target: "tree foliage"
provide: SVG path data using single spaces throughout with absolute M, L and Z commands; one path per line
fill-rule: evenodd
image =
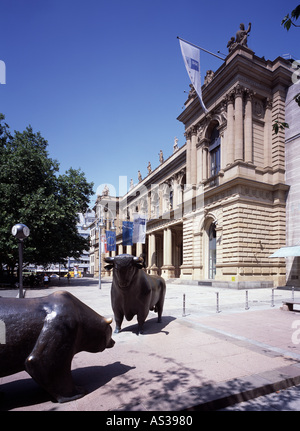
M 24 242 L 24 262 L 46 266 L 51 263 L 63 263 L 68 256 L 78 258 L 83 250 L 88 250 L 88 241 L 78 234 L 76 226 L 78 212 L 84 212 L 88 209 L 89 198 L 93 192 L 93 184 L 86 181 L 85 174 L 80 170 L 70 169 L 64 174 L 59 174 L 59 163 L 49 157 L 47 150 L 48 143 L 39 132 L 35 134 L 30 126 L 22 132 L 15 131 L 13 136 L 10 132 L 9 127 L 4 121 L 5 117 L 0 113 L 0 271 L 6 266 L 13 270 L 18 260 L 18 243 L 11 233 L 12 226 L 17 223 L 24 223 L 30 228 L 30 235 Z
M 281 23 L 281 25 L 283 25 L 286 30 L 289 30 L 292 25 L 296 27 L 300 27 L 300 25 L 295 24 L 294 20 L 295 21 L 299 18 L 300 14 L 300 5 L 299 5 L 291 12 L 291 16 L 288 14 L 284 17 Z

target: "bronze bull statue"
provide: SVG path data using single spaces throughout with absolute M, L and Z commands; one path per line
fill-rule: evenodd
M 138 328 L 138 333 L 142 333 L 144 323 L 148 315 L 150 309 L 158 313 L 158 322 L 161 322 L 161 318 L 162 314 L 166 289 L 166 285 L 164 279 L 158 276 L 151 276 L 142 270 L 143 266 L 143 259 L 126 254 L 123 254 L 113 257 L 106 257 L 105 261 L 109 264 L 104 267 L 108 270 L 113 268 L 113 278 L 111 290 L 111 301 L 116 323 L 115 334 L 120 331 L 124 316 L 128 321 L 132 320 L 133 316 L 137 314 Z
M 112 319 L 106 319 L 98 314 L 70 293 L 59 291 L 45 297 L 28 299 L 10 298 L 0 298 L 0 319 L 2 336 L 0 340 L 0 377 L 26 370 L 36 382 L 42 386 L 51 396 L 59 402 L 64 402 L 78 399 L 85 394 L 84 390 L 75 387 L 71 374 L 71 363 L 74 355 L 81 351 L 100 352 L 107 348 L 113 347 L 114 343 L 111 337 L 112 331 L 111 325 Z

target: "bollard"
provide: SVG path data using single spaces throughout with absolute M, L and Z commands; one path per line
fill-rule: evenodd
M 248 310 L 250 308 L 248 304 L 248 290 L 246 290 L 246 302 L 245 309 Z
M 216 292 L 216 313 L 220 313 L 219 304 L 219 292 Z
M 272 296 L 271 303 L 271 307 L 274 307 L 275 306 L 274 301 L 274 290 L 276 289 L 272 288 Z
M 1 320 L 0 321 L 0 344 L 6 344 L 6 329 L 5 322 Z
M 294 301 L 294 285 L 292 288 L 292 301 Z
M 182 316 L 185 317 L 186 316 L 185 311 L 185 294 L 183 294 L 183 312 Z

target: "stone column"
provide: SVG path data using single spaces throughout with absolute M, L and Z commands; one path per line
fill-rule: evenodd
M 235 154 L 234 161 L 244 160 L 243 159 L 243 104 L 243 93 L 242 89 L 239 85 L 236 87 L 235 96 Z
M 245 116 L 244 143 L 245 141 L 245 162 L 249 163 L 253 163 L 253 135 L 252 114 L 252 103 L 253 93 L 251 90 L 247 90 L 246 95 Z
M 167 279 L 170 278 L 174 278 L 175 274 L 175 268 L 172 264 L 172 232 L 170 228 L 166 228 L 165 230 L 164 228 L 163 243 L 163 261 L 162 272 L 162 276 Z
M 150 233 L 148 237 L 148 272 L 151 274 L 157 274 L 158 269 L 156 265 L 155 258 L 156 260 L 156 250 L 155 235 L 154 233 Z
M 232 92 L 227 97 L 227 130 L 226 135 L 227 139 L 226 146 L 226 153 L 227 153 L 226 157 L 227 165 L 233 164 L 234 160 L 234 109 L 233 105 L 234 101 Z
M 136 243 L 136 256 L 138 257 L 142 254 L 143 250 L 142 243 Z
M 170 228 L 166 228 L 168 229 L 164 229 L 163 244 L 163 264 L 164 266 L 168 266 L 171 265 L 171 259 L 172 241 L 171 232 Z

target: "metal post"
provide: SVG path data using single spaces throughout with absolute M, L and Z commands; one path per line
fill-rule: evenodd
M 274 290 L 276 289 L 272 288 L 272 294 L 271 307 L 274 307 L 275 306 L 274 301 Z
M 100 221 L 98 226 L 99 230 L 99 269 L 99 289 L 101 289 L 101 245 L 102 237 L 101 239 L 102 231 L 102 227 L 101 223 L 103 223 Z
M 177 37 L 177 38 L 199 49 L 216 57 L 222 60 L 223 61 L 225 61 L 225 59 L 209 51 L 194 44 L 183 39 L 178 36 Z
M 219 304 L 219 292 L 216 292 L 216 313 L 220 313 Z
M 248 310 L 250 308 L 248 304 L 248 290 L 246 290 L 246 304 L 245 309 Z
M 23 278 L 22 274 L 23 258 L 23 240 L 19 239 L 19 298 L 23 298 Z
M 292 288 L 292 301 L 294 301 L 294 285 Z
M 18 249 L 19 253 L 19 298 L 23 298 L 23 277 L 22 273 L 23 259 L 23 239 L 27 238 L 29 236 L 30 232 L 29 228 L 25 225 L 21 223 L 19 223 L 13 226 L 11 231 L 14 236 L 18 239 L 19 243 Z
M 185 317 L 186 316 L 185 311 L 185 294 L 183 294 L 183 312 L 182 316 Z

